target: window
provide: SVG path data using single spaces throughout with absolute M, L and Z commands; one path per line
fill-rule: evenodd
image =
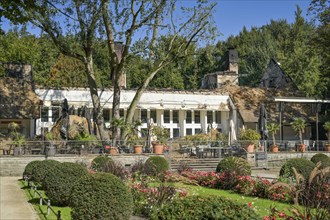
M 58 106 L 50 108 L 52 109 L 52 122 L 56 122 L 57 118 L 58 120 L 60 116 L 60 112 L 61 108 Z
M 213 123 L 213 112 L 211 111 L 207 111 L 207 123 L 209 124 Z
M 104 122 L 109 122 L 110 120 L 110 109 L 103 109 L 103 114 Z
M 178 110 L 174 110 L 172 111 L 173 123 L 179 123 L 179 111 Z
M 180 136 L 179 129 L 180 128 L 174 128 L 173 131 L 173 138 L 179 137 Z
M 194 111 L 194 117 L 195 123 L 200 123 L 200 111 Z
M 192 135 L 192 130 L 193 129 L 190 128 L 186 129 L 186 135 Z
M 216 122 L 217 124 L 221 124 L 221 112 L 220 111 L 216 111 Z
M 153 122 L 156 123 L 157 123 L 157 115 L 156 110 L 152 109 L 154 110 L 150 110 L 150 119 L 153 119 Z
M 186 110 L 186 123 L 192 123 L 192 112 L 188 110 L 187 112 Z
M 120 109 L 119 112 L 120 117 L 123 118 L 124 116 L 124 109 Z
M 41 121 L 44 122 L 48 122 L 49 117 L 48 114 L 48 109 L 49 111 L 48 107 L 42 107 L 41 112 Z
M 170 111 L 168 110 L 164 110 L 164 123 L 170 123 Z
M 142 123 L 146 123 L 147 121 L 147 109 L 141 109 L 141 121 Z
M 201 129 L 197 128 L 195 130 L 195 134 L 200 134 L 201 133 Z

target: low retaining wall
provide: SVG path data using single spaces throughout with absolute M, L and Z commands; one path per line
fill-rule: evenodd
M 273 153 L 267 152 L 267 157 L 263 157 L 265 156 L 261 154 L 251 153 L 247 154 L 247 159 L 249 163 L 253 166 L 260 167 L 281 167 L 285 161 L 294 158 L 304 158 L 309 160 L 316 154 L 321 153 L 326 155 L 330 157 L 330 152 L 316 152 L 314 151 L 312 152 L 299 153 L 295 152 L 283 152 Z
M 26 165 L 30 162 L 36 160 L 45 160 L 45 157 L 40 155 L 41 156 L 35 155 L 37 156 L 21 156 L 17 157 L 11 156 L 6 156 L 0 157 L 0 176 L 22 176 Z M 145 155 L 120 155 L 110 156 L 114 161 L 119 162 L 125 167 L 129 167 L 136 162 L 141 160 L 146 161 L 150 155 Z M 49 157 L 47 158 L 61 162 L 72 162 L 83 163 L 89 165 L 94 158 L 99 155 L 87 155 L 83 156 L 61 156 Z

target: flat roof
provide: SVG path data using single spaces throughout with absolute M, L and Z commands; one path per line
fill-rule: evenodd
M 330 103 L 330 100 L 316 99 L 312 98 L 298 97 L 274 97 L 275 102 L 283 102 L 300 103 Z

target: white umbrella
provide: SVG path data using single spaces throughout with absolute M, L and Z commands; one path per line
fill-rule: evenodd
M 235 124 L 234 124 L 233 120 L 230 120 L 230 124 L 229 127 L 230 125 L 229 134 L 229 140 L 228 145 L 230 146 L 234 144 L 237 140 L 235 128 Z

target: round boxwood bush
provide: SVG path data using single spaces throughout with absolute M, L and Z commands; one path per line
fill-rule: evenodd
M 35 167 L 34 168 L 32 171 L 32 180 L 37 184 L 42 184 L 44 179 L 46 176 L 47 175 L 52 172 L 52 170 L 56 169 L 56 166 L 60 164 L 60 162 L 53 160 L 44 160 L 40 162 L 42 163 L 37 164 L 39 165 Z
M 251 167 L 247 161 L 245 159 L 237 157 L 231 156 L 226 158 L 225 158 L 219 162 L 218 166 L 217 164 L 216 172 L 226 172 L 231 173 L 235 172 L 236 174 L 241 176 L 246 175 L 251 175 Z
M 152 209 L 150 219 L 155 220 L 160 219 L 164 220 L 169 219 L 179 219 L 183 220 L 200 219 L 223 219 L 252 220 L 261 219 L 261 217 L 257 215 L 253 209 L 249 208 L 246 204 L 242 204 L 234 201 L 228 200 L 218 196 L 190 196 L 184 198 L 176 199 L 169 203 L 163 204 L 163 206 L 159 208 Z
M 148 175 L 155 176 L 156 176 L 163 173 L 169 169 L 169 165 L 167 161 L 164 157 L 158 156 L 152 156 L 148 158 L 145 163 L 145 171 Z
M 324 168 L 330 166 L 330 159 L 327 155 L 320 153 L 316 154 L 311 158 L 311 160 L 314 164 L 318 164 L 316 163 L 321 162 L 321 167 L 319 168 Z
M 46 191 L 47 196 L 50 200 L 55 202 L 59 205 L 65 206 L 69 204 L 70 195 L 73 187 L 78 180 L 83 176 L 89 174 L 86 168 L 79 164 L 67 162 L 65 162 L 56 166 L 56 168 L 52 170 L 52 172 L 48 174 L 45 178 L 43 183 L 43 187 Z
M 133 199 L 128 187 L 117 177 L 108 173 L 96 173 L 94 174 L 89 174 L 80 178 L 73 188 L 71 195 L 70 205 L 72 208 L 72 218 L 78 220 L 104 219 L 111 220 L 129 219 L 133 210 Z
M 281 167 L 280 174 L 281 177 L 290 178 L 295 178 L 295 176 L 292 167 L 294 167 L 297 171 L 299 173 L 306 179 L 308 178 L 311 172 L 315 167 L 315 165 L 312 161 L 304 159 L 305 158 L 292 158 L 294 159 L 290 159 L 284 163 L 285 164 Z
M 35 168 L 36 167 L 40 166 L 40 163 L 43 161 L 37 160 L 33 161 L 32 161 L 25 166 L 25 171 L 24 169 L 23 176 L 24 176 L 28 177 L 30 180 L 34 180 L 32 178 L 33 171 Z
M 91 169 L 98 172 L 103 172 L 108 163 L 113 161 L 112 159 L 106 156 L 96 156 L 98 157 L 94 158 L 91 164 Z

